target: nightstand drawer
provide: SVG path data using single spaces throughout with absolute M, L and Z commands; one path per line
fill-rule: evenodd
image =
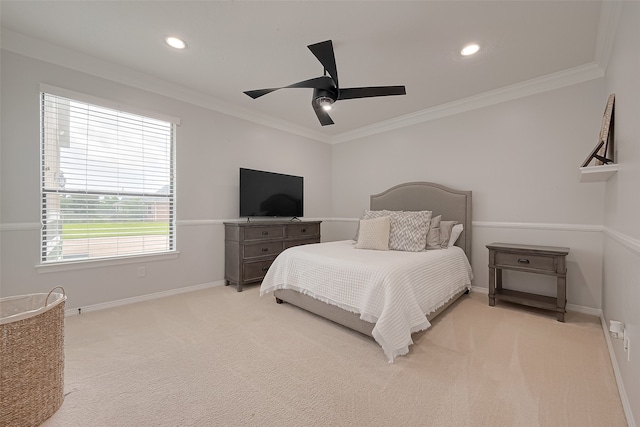
M 255 227 L 249 227 L 245 228 L 244 241 L 252 240 L 280 239 L 284 237 L 284 226 L 257 226 Z
M 319 224 L 316 223 L 312 224 L 303 224 L 287 225 L 287 237 L 297 237 L 312 236 L 316 236 L 320 234 Z
M 268 270 L 270 266 L 273 262 L 273 258 L 268 260 L 245 263 L 243 267 L 243 277 L 244 281 L 258 280 L 263 278 Z
M 499 267 L 506 266 L 527 269 L 539 270 L 552 272 L 556 272 L 555 261 L 554 263 L 555 257 L 549 256 L 544 256 L 528 254 L 523 254 L 500 252 L 496 252 L 495 257 L 495 265 Z
M 244 246 L 244 259 L 273 255 L 279 254 L 283 249 L 283 241 L 277 241 L 275 242 L 268 242 L 253 244 L 248 244 Z

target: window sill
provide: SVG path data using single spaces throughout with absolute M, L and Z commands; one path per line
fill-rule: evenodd
M 164 253 L 132 256 L 102 259 L 86 260 L 53 263 L 51 264 L 40 264 L 35 266 L 37 273 L 50 273 L 54 272 L 75 270 L 130 264 L 158 261 L 170 259 L 174 259 L 179 257 L 179 251 Z

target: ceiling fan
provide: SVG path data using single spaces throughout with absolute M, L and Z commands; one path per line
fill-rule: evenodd
M 332 40 L 317 43 L 307 46 L 324 67 L 324 75 L 282 87 L 245 91 L 244 93 L 254 99 L 283 88 L 313 88 L 312 106 L 322 126 L 335 124 L 328 113 L 333 103 L 339 100 L 381 96 L 402 95 L 406 94 L 405 86 L 388 86 L 345 88 L 339 88 L 338 78 Z

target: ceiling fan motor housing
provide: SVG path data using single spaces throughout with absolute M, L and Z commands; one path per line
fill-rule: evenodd
M 336 101 L 338 97 L 337 91 L 333 91 L 322 89 L 315 88 L 313 97 L 318 106 L 323 106 L 327 104 L 331 105 Z

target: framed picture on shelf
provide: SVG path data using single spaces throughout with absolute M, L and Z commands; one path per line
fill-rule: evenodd
M 614 163 L 614 158 L 615 154 L 614 147 L 614 118 L 615 94 L 611 94 L 608 99 L 603 118 L 598 142 L 593 150 L 584 162 L 583 161 L 582 167 L 588 166 L 591 161 L 595 158 L 595 165 L 601 165 L 610 163 Z

